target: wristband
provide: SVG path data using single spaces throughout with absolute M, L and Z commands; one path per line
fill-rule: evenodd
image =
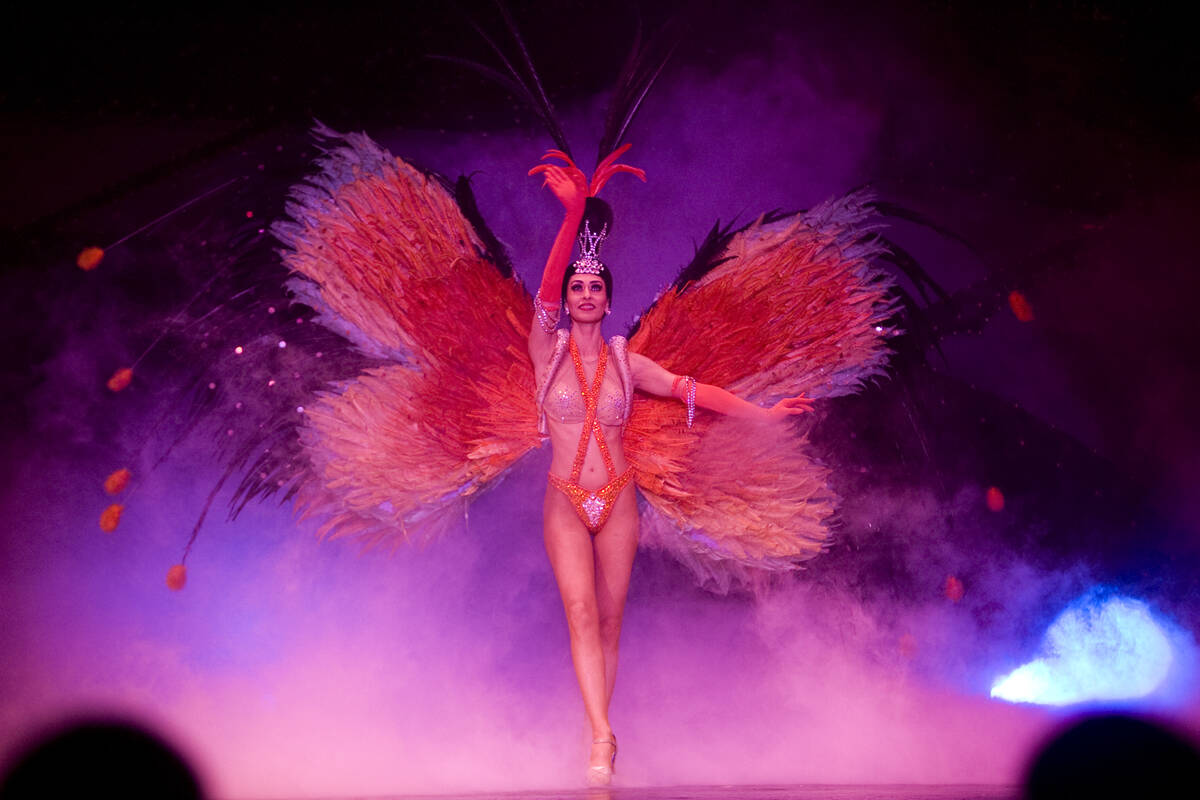
M 553 333 L 557 326 L 560 318 L 562 308 L 561 304 L 555 304 L 549 307 L 544 303 L 539 293 L 534 295 L 534 303 L 535 315 L 538 322 L 543 331 L 548 334 Z
M 687 413 L 687 426 L 689 429 L 693 427 L 696 403 L 696 390 L 697 382 L 692 376 L 676 376 L 672 385 L 672 394 L 685 402 Z M 679 384 L 682 380 L 684 384 L 682 394 L 679 389 Z

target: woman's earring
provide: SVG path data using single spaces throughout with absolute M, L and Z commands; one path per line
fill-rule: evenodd
M 606 307 L 606 311 L 605 312 L 606 316 L 610 314 L 611 314 L 611 307 Z

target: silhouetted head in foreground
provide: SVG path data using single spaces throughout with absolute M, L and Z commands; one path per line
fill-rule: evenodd
M 1070 726 L 1045 745 L 1032 762 L 1025 783 L 1025 797 L 1031 800 L 1074 797 L 1191 798 L 1200 796 L 1200 754 L 1187 739 L 1154 722 L 1122 715 L 1107 715 L 1087 718 Z
M 110 720 L 92 720 L 71 724 L 47 735 L 31 740 L 26 749 L 11 762 L 0 786 L 0 800 L 60 797 L 110 797 L 121 798 L 152 797 L 197 800 L 203 796 L 197 777 L 180 755 L 160 738 L 133 724 Z

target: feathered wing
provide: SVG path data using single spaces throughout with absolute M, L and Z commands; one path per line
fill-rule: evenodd
M 678 374 L 687 374 L 764 405 L 802 393 L 818 400 L 850 393 L 884 371 L 893 306 L 889 277 L 872 263 L 884 250 L 869 209 L 869 197 L 861 191 L 801 214 L 765 216 L 736 232 L 714 229 L 692 263 L 639 320 L 628 346 Z M 625 434 L 625 451 L 649 506 L 643 516 L 643 543 L 667 550 L 693 569 L 703 581 L 723 591 L 733 582 L 752 582 L 755 576 L 792 569 L 826 547 L 838 500 L 828 485 L 828 470 L 807 454 L 806 442 L 787 425 L 768 426 L 698 411 L 693 429 L 685 427 L 685 410 L 679 401 L 637 396 Z
M 437 531 L 434 522 L 502 473 L 540 440 L 532 400 L 534 377 L 526 346 L 532 315 L 531 297 L 514 277 L 499 245 L 478 219 L 465 179 L 454 186 L 393 156 L 361 133 L 341 136 L 322 128 L 316 133 L 331 144 L 318 164 L 319 173 L 294 189 L 286 211 L 292 220 L 274 225 L 273 232 L 285 246 L 284 263 L 297 277 L 288 284 L 299 299 L 319 311 L 317 320 L 350 339 L 360 349 L 380 359 L 381 365 L 323 394 L 305 410 L 300 439 L 308 471 L 295 496 L 303 515 L 322 517 L 321 536 L 354 536 L 369 546 L 399 543 Z

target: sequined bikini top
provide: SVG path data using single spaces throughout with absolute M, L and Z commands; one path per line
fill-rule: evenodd
M 539 433 L 547 434 L 546 419 L 551 417 L 561 422 L 582 423 L 584 418 L 584 407 L 578 383 L 570 367 L 561 370 L 568 347 L 569 333 L 560 328 L 554 350 L 538 384 L 535 396 L 536 405 L 539 415 Z M 608 343 L 611 355 L 609 371 L 602 386 L 598 409 L 598 420 L 603 425 L 620 425 L 627 421 L 633 393 L 633 381 L 624 337 L 614 336 Z
M 560 369 L 543 402 L 543 409 L 548 417 L 562 423 L 583 423 L 585 419 L 585 406 L 576 376 L 571 370 Z M 601 425 L 610 426 L 621 425 L 625 419 L 625 397 L 621 386 L 608 373 L 603 382 L 597 408 L 597 419 Z

